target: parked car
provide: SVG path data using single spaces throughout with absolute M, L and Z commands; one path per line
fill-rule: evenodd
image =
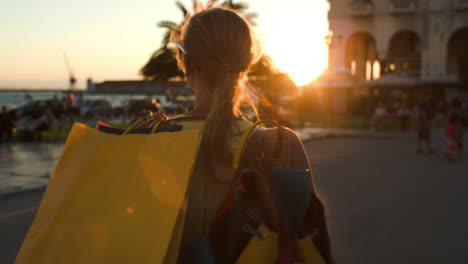
M 16 114 L 21 117 L 25 117 L 38 118 L 42 115 L 47 108 L 51 108 L 52 112 L 54 113 L 55 117 L 60 117 L 64 112 L 64 107 L 61 101 L 50 99 L 46 100 L 37 100 L 31 101 L 15 109 Z
M 186 109 L 183 105 L 177 104 L 167 104 L 169 105 L 165 105 L 161 108 L 163 108 L 165 114 L 169 117 L 171 117 L 183 114 L 187 112 L 187 107 Z
M 160 108 L 160 103 L 158 99 L 152 98 L 146 98 L 148 99 L 132 100 L 131 100 L 127 106 L 125 108 L 125 113 L 129 116 L 131 120 L 135 120 L 139 117 L 146 115 L 149 111 L 154 112 L 158 112 Z
M 111 117 L 114 111 L 111 104 L 106 100 L 102 99 L 99 99 L 95 100 L 86 100 L 84 104 L 81 106 L 80 115 L 86 118 L 99 117 L 97 116 Z

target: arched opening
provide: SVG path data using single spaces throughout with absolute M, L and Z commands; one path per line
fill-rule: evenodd
M 375 80 L 380 78 L 381 74 L 381 64 L 378 60 L 374 61 L 374 63 L 372 67 L 373 67 L 372 71 L 373 71 L 372 79 L 374 79 Z
M 448 49 L 447 70 L 448 74 L 455 77 L 459 80 L 464 82 L 468 82 L 468 49 L 467 51 L 468 43 L 468 27 L 460 29 L 453 34 L 448 44 Z
M 350 36 L 347 41 L 345 50 L 346 66 L 351 69 L 351 73 L 361 80 L 366 80 L 373 79 L 374 74 L 373 71 L 374 67 L 369 65 L 374 65 L 375 61 L 377 61 L 377 52 L 375 39 L 371 35 L 367 33 L 359 32 L 361 33 L 355 33 Z
M 403 72 L 413 76 L 420 76 L 421 70 L 421 53 L 420 40 L 419 36 L 415 33 L 411 31 L 401 31 L 394 34 L 390 40 L 388 54 L 383 70 L 384 73 L 393 72 Z

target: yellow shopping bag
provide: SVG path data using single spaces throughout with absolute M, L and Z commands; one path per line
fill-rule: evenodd
M 273 264 L 277 262 L 278 254 L 278 235 L 261 224 L 257 230 L 258 234 L 262 234 L 262 238 L 255 236 L 252 237 L 236 262 L 236 264 L 261 263 L 269 263 Z M 310 264 L 326 264 L 315 245 L 313 241 L 310 237 L 302 239 L 296 239 L 295 241 L 297 253 L 300 261 L 297 263 Z
M 305 264 L 326 264 L 320 253 L 316 247 L 313 241 L 310 237 L 308 237 L 303 239 L 299 239 L 296 241 L 298 252 L 298 254 L 300 258 L 303 262 Z
M 278 236 L 276 233 L 269 230 L 262 224 L 256 231 L 263 235 L 262 239 L 256 236 L 252 236 L 239 258 L 237 259 L 236 264 L 261 263 L 267 264 L 268 263 L 275 264 L 278 257 Z
M 200 134 L 199 130 L 190 130 L 166 133 L 117 135 L 107 134 L 81 124 L 74 124 L 50 181 L 36 217 L 24 241 L 16 260 L 17 264 L 45 263 L 51 264 L 134 263 L 142 264 L 151 263 L 162 263 L 167 253 L 177 219 L 181 217 L 181 211 L 187 191 L 192 168 L 198 147 Z

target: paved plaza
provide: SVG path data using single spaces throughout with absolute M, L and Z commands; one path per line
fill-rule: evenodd
M 11 144 L 0 144 L 0 197 L 28 190 L 42 187 L 47 184 L 49 177 L 62 150 L 63 143 L 13 143 Z
M 416 155 L 414 139 L 410 138 L 394 140 L 373 138 L 336 138 L 310 142 L 306 144 L 311 160 L 318 191 L 326 205 L 333 250 L 338 263 L 354 264 L 435 263 L 468 263 L 468 211 L 465 207 L 468 202 L 468 160 L 451 164 L 444 161 L 441 153 L 434 155 Z M 443 143 L 440 136 L 436 142 L 437 149 L 442 149 Z

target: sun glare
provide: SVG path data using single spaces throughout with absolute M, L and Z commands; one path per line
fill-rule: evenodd
M 262 41 L 265 52 L 270 55 L 276 65 L 281 71 L 289 73 L 294 82 L 298 85 L 304 85 L 311 82 L 321 74 L 328 64 L 328 48 L 325 42 L 325 38 L 328 31 L 328 22 L 326 16 L 326 7 L 322 4 L 316 6 L 323 9 L 323 15 L 318 15 L 303 13 L 298 13 L 281 21 L 284 21 L 268 33 L 260 37 Z M 311 12 L 308 8 L 306 11 Z

